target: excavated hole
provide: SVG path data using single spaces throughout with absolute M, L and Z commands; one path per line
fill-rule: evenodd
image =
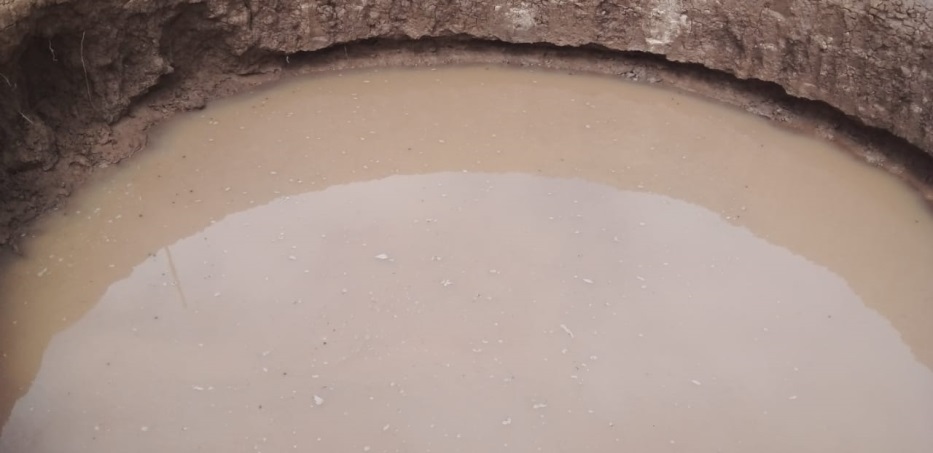
M 929 200 L 933 200 L 933 157 L 913 144 L 883 129 L 865 125 L 860 119 L 842 112 L 826 102 L 806 100 L 789 95 L 780 84 L 752 79 L 742 80 L 722 71 L 716 71 L 699 64 L 675 63 L 661 56 L 639 51 L 619 52 L 604 45 L 585 45 L 571 48 L 546 44 L 511 44 L 496 40 L 477 40 L 466 34 L 436 32 L 437 38 L 407 39 L 405 33 L 370 33 L 384 38 L 354 40 L 315 51 L 270 50 L 261 46 L 243 48 L 231 39 L 230 31 L 208 20 L 214 14 L 206 4 L 188 5 L 177 9 L 156 10 L 152 14 L 164 22 L 163 33 L 158 36 L 135 36 L 124 41 L 115 49 L 102 43 L 108 39 L 123 39 L 100 29 L 64 28 L 55 26 L 67 22 L 68 15 L 77 12 L 62 8 L 35 19 L 35 33 L 20 42 L 10 63 L 0 65 L 0 95 L 4 96 L 0 104 L 0 143 L 2 143 L 2 179 L 0 179 L 0 245 L 5 247 L 3 260 L 0 260 L 0 302 L 5 289 L 24 305 L 35 304 L 36 296 L 20 297 L 21 293 L 8 290 L 24 281 L 42 279 L 43 284 L 68 270 L 56 268 L 55 258 L 61 264 L 61 255 L 49 256 L 49 265 L 31 264 L 17 267 L 23 260 L 34 260 L 40 250 L 43 254 L 50 249 L 39 244 L 57 230 L 42 231 L 49 223 L 34 223 L 45 212 L 53 219 L 82 212 L 91 205 L 82 204 L 80 195 L 71 202 L 71 194 L 96 173 L 111 174 L 107 167 L 122 167 L 126 160 L 138 152 L 144 157 L 150 129 L 181 112 L 201 109 L 211 100 L 263 89 L 259 86 L 296 80 L 311 76 L 326 78 L 335 72 L 359 74 L 353 71 L 372 70 L 373 68 L 444 67 L 459 64 L 525 67 L 573 74 L 596 74 L 697 95 L 725 103 L 751 114 L 767 118 L 793 131 L 819 138 L 839 146 L 839 154 L 848 153 L 896 175 L 928 201 L 919 211 L 911 211 L 912 218 L 904 224 L 875 222 L 874 219 L 890 215 L 896 217 L 898 210 L 894 214 L 865 208 L 866 216 L 873 220 L 860 221 L 857 215 L 847 218 L 857 231 L 878 229 L 878 235 L 863 234 L 863 243 L 872 239 L 890 240 L 890 244 L 874 244 L 864 250 L 877 260 L 872 263 L 898 259 L 884 254 L 886 248 L 913 254 L 909 242 L 922 243 L 923 232 L 912 239 L 896 240 L 880 229 L 915 228 L 919 231 L 926 227 L 924 215 L 930 214 L 921 210 L 930 210 Z M 824 341 L 857 342 L 857 339 L 845 337 L 859 329 L 884 338 L 885 341 L 858 343 L 875 362 L 884 364 L 858 368 L 868 362 L 842 363 L 829 360 L 815 367 L 823 373 L 841 372 L 844 374 L 856 369 L 868 374 L 879 367 L 895 371 L 891 373 L 906 380 L 915 379 L 910 384 L 902 381 L 890 382 L 890 388 L 914 389 L 919 394 L 930 394 L 928 387 L 921 387 L 929 382 L 929 367 L 933 360 L 927 319 L 930 319 L 929 298 L 924 299 L 924 279 L 917 276 L 929 273 L 931 262 L 922 255 L 922 249 L 912 262 L 905 259 L 873 274 L 873 265 L 855 266 L 862 256 L 840 244 L 843 240 L 834 238 L 830 231 L 822 231 L 821 239 L 794 231 L 768 231 L 767 239 L 802 256 L 807 266 L 778 268 L 777 275 L 790 276 L 783 284 L 784 289 L 798 286 L 799 282 L 826 272 L 827 280 L 812 285 L 821 286 L 821 292 L 846 294 L 836 298 L 828 297 L 827 300 L 851 305 L 840 306 L 818 306 L 819 322 L 840 322 L 834 326 L 824 325 L 810 332 L 799 325 L 787 324 L 803 333 L 780 338 L 783 342 L 800 341 L 809 346 L 820 345 Z M 159 265 L 167 263 L 175 282 L 169 288 L 179 287 L 179 279 L 186 279 L 193 275 L 206 280 L 216 277 L 211 269 L 196 269 L 191 274 L 177 271 L 170 244 L 192 240 L 184 239 L 231 213 L 217 214 L 217 219 L 194 215 L 190 225 L 184 221 L 177 222 L 186 225 L 167 237 L 153 230 L 143 236 L 134 239 L 138 244 L 124 257 L 113 254 L 102 244 L 99 250 L 84 249 L 87 256 L 100 254 L 90 261 L 111 270 L 102 270 L 98 276 L 102 279 L 82 296 L 82 301 L 66 308 L 63 304 L 30 320 L 10 317 L 9 313 L 20 313 L 0 306 L 0 322 L 10 321 L 18 324 L 3 333 L 5 344 L 16 344 L 11 353 L 19 361 L 14 369 L 4 361 L 0 367 L 0 385 L 16 390 L 2 394 L 0 421 L 5 423 L 12 410 L 16 433 L 28 433 L 32 425 L 16 417 L 14 407 L 17 398 L 29 397 L 30 384 L 38 376 L 53 387 L 61 383 L 45 376 L 63 376 L 70 369 L 80 368 L 75 382 L 110 372 L 120 373 L 123 379 L 143 379 L 148 371 L 132 367 L 119 368 L 121 365 L 111 361 L 119 352 L 110 351 L 111 357 L 93 357 L 101 360 L 90 365 L 68 365 L 78 354 L 58 346 L 48 360 L 50 368 L 42 375 L 40 360 L 44 351 L 64 327 L 73 326 L 65 332 L 72 332 L 75 346 L 92 337 L 99 327 L 92 322 L 107 322 L 88 314 L 100 299 L 98 311 L 112 308 L 114 298 L 127 300 L 146 297 L 146 291 L 115 296 L 103 293 L 110 282 L 122 282 L 126 286 L 131 274 L 154 262 Z M 542 324 L 536 334 L 544 332 L 547 342 L 559 338 L 553 345 L 562 356 L 575 344 L 579 346 L 581 342 L 592 349 L 600 349 L 608 344 L 625 344 L 632 339 L 623 335 L 631 326 L 586 323 L 575 303 L 556 306 L 564 311 L 564 316 L 534 318 Z M 594 427 L 608 425 L 611 429 L 624 414 L 612 412 L 627 403 L 613 399 L 616 389 L 606 383 L 585 390 L 582 401 L 591 403 L 602 398 L 612 403 L 594 409 L 584 404 L 577 406 L 552 396 L 550 401 L 543 395 L 548 388 L 535 388 L 536 394 L 523 394 L 515 407 L 532 407 L 530 414 L 538 417 L 539 411 L 564 404 L 570 412 L 610 413 L 596 424 L 571 418 L 562 423 L 578 435 L 582 431 L 595 440 L 581 449 L 598 449 L 605 445 L 601 441 L 618 441 L 614 436 L 602 437 L 605 434 Z M 353 380 L 356 372 L 372 377 L 372 371 L 342 368 L 333 381 L 313 388 L 301 387 L 304 405 L 319 410 L 344 401 L 353 411 L 366 412 L 367 408 L 364 391 L 382 384 L 390 385 L 396 393 L 395 382 L 367 381 L 360 389 L 337 389 L 342 384 Z M 407 326 L 412 329 L 429 328 L 418 332 L 421 339 L 444 342 L 450 337 L 463 339 L 463 344 L 470 344 L 472 355 L 496 347 L 488 344 L 509 344 L 521 341 L 521 336 L 494 339 L 495 332 L 485 332 L 476 338 L 470 337 L 471 331 L 462 332 L 455 328 L 460 320 L 453 316 L 427 319 Z M 820 299 L 815 296 L 819 291 L 801 296 L 796 293 L 787 294 L 765 287 L 769 280 L 758 281 L 755 274 L 741 274 L 745 266 L 726 267 L 736 278 L 719 280 L 703 274 L 713 287 L 730 287 L 736 279 L 763 285 L 741 293 L 746 300 L 764 294 L 789 305 L 789 311 L 774 311 L 775 319 L 799 315 L 802 312 L 811 313 L 814 307 L 805 303 Z M 889 401 L 862 402 L 853 407 L 852 412 L 867 405 L 876 413 L 902 413 L 912 415 L 901 427 L 904 434 L 899 441 L 912 443 L 908 447 L 932 445 L 921 430 L 912 431 L 913 424 L 933 421 L 929 409 L 931 406 L 924 400 L 896 394 L 894 406 L 885 406 Z M 319 362 L 308 367 L 284 361 L 270 365 L 258 364 L 270 356 L 274 362 L 277 348 L 294 347 L 294 341 L 273 342 L 277 347 L 268 347 L 257 343 L 241 344 L 253 360 L 250 372 L 267 373 L 272 370 L 278 379 L 319 379 Z M 690 394 L 671 391 L 667 386 L 687 383 L 687 390 L 715 388 L 717 376 L 681 375 L 670 381 L 655 376 L 638 381 L 639 386 L 662 382 L 662 389 L 648 392 L 653 398 L 665 400 L 665 404 L 695 408 L 698 403 L 681 401 L 694 397 Z M 496 293 L 500 287 L 477 285 L 483 288 L 473 297 L 473 288 L 456 296 L 441 292 L 462 282 L 457 278 L 425 271 L 424 269 L 402 269 L 408 276 L 428 272 L 431 284 L 440 288 L 421 289 L 435 298 L 470 299 L 470 303 L 507 299 L 506 293 Z M 491 400 L 507 401 L 513 394 L 508 388 L 493 391 L 490 398 L 485 398 L 482 412 L 462 414 L 474 427 L 490 421 L 496 429 L 521 426 L 522 417 L 510 415 L 509 408 L 496 406 Z M 579 294 L 614 277 L 603 275 L 595 279 L 558 265 L 556 269 L 547 269 L 543 281 L 560 282 L 565 277 L 581 288 L 567 289 L 569 286 L 548 287 L 548 293 L 559 294 L 568 290 L 566 300 L 586 300 L 587 296 Z M 401 290 L 374 277 L 374 273 L 356 276 L 366 281 L 342 280 L 339 274 L 330 275 L 330 280 L 320 277 L 314 285 L 323 287 L 340 280 L 333 294 L 353 293 L 357 286 L 367 293 L 368 303 L 377 306 L 382 300 L 372 294 L 381 289 Z M 226 398 L 236 401 L 238 410 L 248 407 L 251 415 L 238 421 L 244 423 L 239 429 L 245 431 L 266 422 L 250 418 L 264 413 L 261 411 L 280 410 L 273 418 L 280 419 L 287 411 L 263 399 L 269 395 L 260 395 L 259 398 L 244 397 L 242 392 Z M 391 203 L 366 204 L 384 191 L 413 191 L 413 185 L 444 184 L 447 179 L 431 179 L 433 176 L 412 183 L 374 189 L 363 196 L 350 192 L 341 195 L 357 204 L 362 212 L 376 212 Z M 573 381 L 611 355 L 611 348 L 598 352 L 571 351 L 573 369 L 549 368 L 539 370 L 543 374 L 569 371 Z M 495 269 L 485 269 L 491 282 L 504 272 L 517 272 L 521 266 L 509 267 L 508 256 L 494 255 L 474 257 L 473 267 L 496 265 Z M 630 17 L 633 22 L 646 20 L 639 12 L 602 1 L 597 12 L 601 18 Z M 552 181 L 538 181 L 540 191 L 564 190 L 580 196 L 612 197 L 599 191 L 607 188 L 565 187 Z M 406 258 L 403 246 L 390 254 L 382 249 L 367 249 L 365 258 L 374 259 L 377 267 L 387 263 L 397 264 Z M 806 387 L 818 403 L 820 395 L 829 396 L 835 403 L 847 395 L 845 392 L 854 389 L 860 396 L 870 392 L 861 392 L 857 379 L 850 382 L 852 389 L 840 384 L 837 393 L 826 392 L 827 387 Z M 665 433 L 640 436 L 630 445 L 652 449 L 662 444 L 667 448 L 682 439 L 669 439 Z M 315 346 L 315 351 L 325 346 L 358 340 L 351 332 L 350 337 L 341 337 L 341 332 L 314 335 L 298 339 L 322 343 Z M 750 51 L 743 45 L 741 36 L 725 29 L 717 36 L 729 53 L 744 54 Z M 155 304 L 139 312 L 147 320 L 164 324 L 183 321 L 178 313 L 158 311 Z M 326 209 L 316 211 L 323 216 L 333 214 L 337 224 L 378 224 L 385 218 L 351 217 L 343 218 L 338 213 Z M 492 185 L 502 185 L 504 199 L 521 200 L 519 188 L 523 186 L 508 178 L 494 180 Z M 374 410 L 372 420 L 365 419 L 382 431 L 397 433 L 399 421 L 379 417 L 386 415 Z M 157 434 L 164 426 L 151 426 L 152 421 L 134 420 L 122 429 L 132 424 L 133 432 L 122 435 Z M 327 445 L 331 450 L 362 449 L 367 451 L 381 447 L 370 443 L 379 439 L 369 439 L 362 445 L 350 444 L 330 439 Z M 897 445 L 897 436 L 882 432 L 860 446 L 874 447 Z M 664 286 L 664 274 L 646 275 L 640 266 L 629 269 L 631 275 L 626 276 L 636 278 L 636 284 L 647 290 L 646 279 L 657 278 Z M 753 315 L 731 312 L 728 306 L 711 305 L 710 310 L 724 316 L 735 315 L 735 324 L 750 323 Z M 585 342 L 590 330 L 581 333 L 581 325 L 594 332 L 606 327 L 611 333 L 609 343 Z M 185 391 L 193 391 L 197 394 L 221 389 L 206 381 L 182 382 Z M 111 434 L 103 422 L 95 421 L 89 425 L 90 442 L 107 439 L 106 434 Z M 149 224 L 150 222 L 168 222 L 176 214 L 153 215 L 144 208 L 138 213 L 138 220 Z M 471 218 L 459 219 L 464 229 L 454 231 L 453 238 L 484 229 L 486 224 L 470 224 Z M 421 393 L 425 401 L 439 400 L 443 395 L 456 394 L 457 388 L 446 388 L 442 384 L 433 389 L 439 394 Z M 535 304 L 512 306 L 509 319 L 520 319 L 525 314 L 540 309 Z M 796 404 L 802 397 L 799 390 L 781 387 L 781 402 Z M 370 315 L 365 310 L 330 313 L 345 322 Z M 787 409 L 759 408 L 763 414 L 774 414 L 783 420 L 792 420 L 796 416 Z M 760 233 L 761 225 L 746 225 L 738 220 L 738 215 L 712 210 L 741 227 L 749 227 L 754 233 Z M 688 228 L 698 217 L 691 217 L 692 208 L 683 208 L 683 216 L 673 220 Z M 430 380 L 418 380 L 401 392 L 417 392 L 432 387 Z M 160 350 L 152 353 L 155 358 L 182 368 L 189 365 L 169 361 L 173 353 Z M 893 297 L 901 302 L 889 303 L 893 290 L 877 282 L 880 279 L 897 282 L 894 285 L 904 292 Z M 787 72 L 800 70 L 809 63 L 804 58 L 788 59 Z M 240 261 L 248 261 L 274 246 L 271 243 L 238 257 Z M 295 306 L 306 302 L 297 293 L 282 293 L 272 299 L 288 299 Z M 504 383 L 514 382 L 516 375 L 497 369 L 489 372 Z M 485 214 L 501 218 L 517 212 L 515 206 L 489 211 Z M 517 287 L 531 291 L 541 285 L 541 279 L 516 282 Z M 470 326 L 499 322 L 491 311 L 488 318 L 468 319 Z M 607 246 L 594 239 L 580 244 L 581 250 L 594 250 Z M 200 303 L 227 296 L 225 292 L 207 290 Z M 607 285 L 608 294 L 622 294 L 630 288 L 637 293 L 639 288 Z M 789 43 L 790 53 L 800 56 L 807 52 L 802 43 Z M 479 191 L 488 181 L 467 179 L 460 182 Z M 16 448 L 8 433 L 5 440 L 0 436 L 0 451 Z M 621 33 L 618 22 L 606 20 L 600 23 L 604 29 Z M 542 445 L 534 442 L 534 435 L 514 441 L 529 448 Z M 184 311 L 189 303 L 198 304 L 197 296 L 188 297 L 179 288 L 180 300 L 184 302 Z M 452 424 L 443 425 L 447 431 L 442 433 L 459 439 L 461 434 Z M 141 29 L 150 18 L 141 16 L 127 22 L 128 26 L 138 25 Z M 845 349 L 833 350 L 813 361 L 845 355 Z M 780 330 L 780 323 L 753 327 L 764 332 Z M 282 248 L 282 256 L 291 261 L 300 261 L 302 257 Z M 857 192 L 867 204 L 883 203 L 873 199 L 874 194 Z M 432 250 L 415 248 L 420 254 L 431 258 L 443 258 Z M 628 200 L 628 204 L 619 202 L 619 210 L 630 209 L 644 201 Z M 570 198 L 557 205 L 571 211 L 578 200 Z M 291 46 L 287 35 L 275 45 L 283 48 L 298 49 L 300 46 Z M 434 407 L 433 410 L 457 422 L 456 414 L 446 412 L 444 407 Z M 236 354 L 237 350 L 222 349 L 211 351 L 217 357 Z M 858 202 L 838 199 L 840 213 Z M 794 432 L 799 439 L 808 439 L 814 433 L 806 432 L 805 426 Z M 252 11 L 247 19 L 250 29 L 257 23 L 259 11 Z M 521 331 L 525 324 L 501 321 L 510 329 Z M 413 438 L 431 438 L 431 431 L 409 433 Z M 833 242 L 818 252 L 809 242 Z M 484 438 L 485 433 L 474 431 L 464 435 L 473 440 Z M 132 343 L 136 329 L 131 336 L 113 340 L 110 343 Z M 605 375 L 622 380 L 635 378 L 621 372 Z M 283 434 L 289 426 L 292 432 L 297 432 L 303 427 L 279 423 Z M 266 438 L 250 431 L 250 442 L 265 442 Z M 432 332 L 429 327 L 435 325 L 448 326 L 449 332 Z M 604 212 L 598 209 L 586 211 L 584 215 L 598 218 Z M 719 233 L 697 227 L 698 234 L 711 237 Z M 715 255 L 715 249 L 694 251 L 697 256 Z M 677 279 L 696 270 L 688 266 L 680 270 Z M 327 323 L 312 325 L 322 332 L 334 327 Z M 741 338 L 756 344 L 761 338 L 758 334 Z M 795 373 L 802 367 L 788 362 L 782 364 Z M 395 398 L 395 393 L 378 393 L 379 400 Z M 131 396 L 114 394 L 113 401 L 128 401 Z M 826 181 L 835 181 L 828 167 L 817 171 L 826 172 Z M 270 268 L 279 265 L 256 258 L 260 265 Z M 645 188 L 640 186 L 615 187 L 636 192 Z M 355 269 L 376 272 L 382 268 L 361 266 Z M 506 360 L 520 361 L 524 354 L 506 356 Z M 544 173 L 559 178 L 569 176 L 558 171 Z M 694 318 L 676 319 L 677 322 L 689 322 L 703 316 L 695 313 Z M 812 216 L 821 218 L 827 211 L 812 210 Z M 594 262 L 600 270 L 610 266 L 609 262 Z M 631 431 L 645 432 L 633 423 L 626 427 Z M 118 320 L 122 326 L 138 322 L 131 319 Z M 321 238 L 334 234 L 329 231 L 315 231 Z M 204 309 L 211 316 L 222 316 L 223 312 Z M 239 320 L 250 320 L 251 314 L 239 313 Z M 503 230 L 516 225 L 502 224 L 492 230 Z M 306 436 L 300 440 L 310 443 L 321 440 Z M 741 172 L 723 175 L 724 179 L 741 176 Z M 190 426 L 172 426 L 171 429 L 188 431 Z M 346 432 L 336 437 L 347 439 L 356 434 Z M 742 256 L 742 259 L 754 262 L 757 255 Z M 616 301 L 611 296 L 599 303 L 612 304 Z M 640 338 L 643 332 L 635 328 L 630 333 Z M 16 338 L 29 338 L 29 344 L 24 346 Z M 279 326 L 253 326 L 272 331 Z M 473 445 L 475 449 L 492 448 L 493 445 Z M 652 357 L 666 353 L 662 350 L 652 350 Z M 678 340 L 689 344 L 692 341 L 688 335 Z M 451 353 L 443 348 L 434 351 L 440 355 Z M 427 195 L 447 198 L 447 192 Z M 670 299 L 652 299 L 652 303 L 664 303 Z M 255 340 L 260 337 L 244 334 L 242 338 Z M 847 224 L 838 221 L 838 230 L 845 229 Z M 443 372 L 442 368 L 432 369 L 426 374 Z M 558 388 L 572 393 L 578 387 Z M 192 199 L 186 201 L 195 202 L 195 189 L 190 189 Z M 527 18 L 514 12 L 517 22 Z M 243 390 L 234 383 L 227 390 Z M 158 49 L 155 59 L 147 49 Z M 789 197 L 784 205 L 791 205 L 797 202 Z M 286 348 L 284 355 L 300 353 Z M 519 380 L 532 376 L 518 372 Z M 558 445 L 558 438 L 543 445 Z M 261 165 L 255 171 L 271 172 Z M 698 433 L 680 432 L 678 435 L 690 436 Z M 433 420 L 427 424 L 433 429 L 438 423 Z M 282 217 L 283 225 L 294 219 Z M 209 325 L 199 326 L 201 332 L 209 329 Z M 465 397 L 475 401 L 476 392 Z M 367 236 L 367 243 L 380 239 Z M 33 435 L 36 442 L 40 442 L 43 436 Z M 322 269 L 334 263 L 321 262 Z M 126 86 L 145 87 L 135 91 Z M 386 305 L 403 311 L 403 306 Z M 26 336 L 21 333 L 25 329 L 33 332 Z M 889 357 L 906 357 L 902 362 Z M 289 238 L 301 232 L 289 231 Z M 375 320 L 374 327 L 387 320 Z M 35 404 L 35 398 L 21 404 Z M 551 257 L 535 257 L 543 262 Z M 173 290 L 164 294 L 175 298 Z M 209 369 L 203 377 L 204 381 L 210 376 Z M 780 205 L 770 207 L 779 213 Z M 453 407 L 468 401 L 455 401 Z M 200 255 L 206 262 L 210 254 Z M 313 244 L 303 244 L 302 247 L 317 247 Z M 826 363 L 842 366 L 839 370 Z M 236 241 L 227 244 L 228 247 L 236 246 Z M 829 340 L 820 337 L 828 332 Z M 280 169 L 270 170 L 278 176 Z M 208 160 L 205 169 L 213 167 Z M 492 419 L 479 419 L 488 414 Z M 796 199 L 807 198 L 801 193 Z M 662 216 L 650 221 L 662 221 Z M 75 279 L 85 274 L 75 273 Z M 239 232 L 240 236 L 254 233 Z M 486 290 L 495 294 L 487 297 Z M 275 217 L 273 213 L 265 213 L 266 216 Z M 883 323 L 891 322 L 893 329 Z M 168 406 L 169 412 L 178 410 Z M 225 446 L 235 448 L 238 443 Z M 626 351 L 637 355 L 637 350 Z M 440 437 L 432 442 L 443 442 Z M 686 299 L 686 293 L 677 296 Z M 532 172 L 528 169 L 512 170 Z M 466 373 L 468 367 L 458 371 Z M 281 233 L 270 230 L 265 233 Z M 69 380 L 63 380 L 66 388 Z M 422 414 L 428 420 L 430 414 Z M 303 278 L 296 274 L 293 279 Z M 557 343 L 571 341 L 566 345 Z M 558 430 L 549 435 L 558 435 Z M 676 307 L 679 310 L 690 307 Z
M 415 66 L 486 62 L 613 75 L 628 80 L 661 84 L 721 101 L 796 129 L 835 141 L 853 153 L 900 176 L 930 200 L 933 159 L 919 148 L 884 130 L 868 126 L 822 102 L 790 97 L 778 84 L 742 79 L 695 64 L 674 63 L 655 55 L 637 52 L 622 53 L 594 47 L 570 49 L 544 45 L 520 45 L 464 39 L 428 39 L 416 41 L 370 40 L 346 44 L 319 51 L 285 54 L 251 51 L 234 60 L 211 43 L 222 41 L 223 35 L 210 30 L 202 37 L 198 25 L 203 12 L 194 6 L 168 24 L 167 38 L 161 45 L 162 61 L 148 64 L 154 68 L 136 75 L 157 81 L 153 87 L 132 99 L 102 97 L 83 74 L 92 58 L 92 49 L 82 49 L 82 32 L 74 31 L 49 38 L 34 38 L 24 43 L 16 64 L 20 77 L 3 79 L 7 93 L 16 95 L 4 107 L 11 121 L 0 124 L 0 136 L 8 145 L 3 155 L 4 173 L 0 215 L 0 242 L 9 248 L 37 215 L 57 206 L 96 168 L 117 163 L 143 147 L 148 128 L 176 112 L 203 107 L 208 99 L 230 95 L 243 89 L 298 73 L 379 66 Z M 93 71 L 113 71 L 116 75 L 141 66 L 130 51 L 127 58 L 108 57 L 108 64 Z M 170 66 L 168 74 L 157 76 L 154 67 Z

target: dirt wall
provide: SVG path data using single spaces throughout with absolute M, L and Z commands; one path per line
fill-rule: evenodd
M 7 244 L 29 219 L 54 205 L 95 168 L 116 162 L 145 144 L 139 132 L 163 114 L 196 107 L 251 75 L 272 73 L 305 53 L 368 39 L 396 40 L 461 39 L 607 49 L 644 57 L 696 64 L 737 76 L 775 83 L 794 96 L 823 102 L 867 125 L 887 130 L 925 152 L 933 155 L 933 0 L 306 0 L 0 0 L 0 244 Z M 148 116 L 137 113 L 145 105 Z

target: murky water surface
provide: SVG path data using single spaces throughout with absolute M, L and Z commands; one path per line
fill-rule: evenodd
M 99 177 L 61 213 L 47 217 L 21 259 L 8 257 L 0 269 L 0 421 L 0 452 L 326 451 L 445 452 L 463 451 L 930 452 L 933 447 L 933 222 L 925 205 L 898 181 L 821 142 L 787 133 L 755 118 L 679 94 L 597 77 L 487 68 L 450 68 L 435 70 L 387 70 L 312 76 L 217 104 L 166 126 L 150 150 Z

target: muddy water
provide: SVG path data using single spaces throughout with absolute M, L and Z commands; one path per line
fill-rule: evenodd
M 929 452 L 933 441 L 933 217 L 921 201 L 897 180 L 824 143 L 784 132 L 760 120 L 683 95 L 596 77 L 490 68 L 454 68 L 434 70 L 386 70 L 311 76 L 217 104 L 165 127 L 149 151 L 101 175 L 62 212 L 46 218 L 25 245 L 26 258 L 7 257 L 0 270 L 1 452 L 232 451 L 454 451 Z

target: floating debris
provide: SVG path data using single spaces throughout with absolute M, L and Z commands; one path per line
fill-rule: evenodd
M 315 394 L 313 397 L 314 403 L 315 406 L 319 406 L 323 405 L 324 401 L 324 399 L 318 395 Z
M 569 335 L 572 340 L 575 337 L 572 331 L 564 324 L 560 324 L 560 326 L 559 326 L 565 333 Z
M 378 260 L 388 260 L 389 258 L 389 256 L 387 254 L 383 253 L 377 255 L 376 254 L 374 258 Z

